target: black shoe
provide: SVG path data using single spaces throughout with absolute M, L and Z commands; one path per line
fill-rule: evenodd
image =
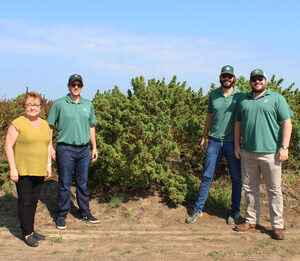
M 36 247 L 38 246 L 38 242 L 37 239 L 32 235 L 34 234 L 32 234 L 28 236 L 27 239 L 24 237 L 24 241 L 28 246 L 32 247 Z
M 91 223 L 99 223 L 99 220 L 91 215 L 91 214 L 88 215 L 84 217 L 79 218 L 84 221 L 87 221 Z
M 33 232 L 33 237 L 37 239 L 38 240 L 45 240 L 46 236 L 43 235 L 36 232 Z
M 61 230 L 67 229 L 65 228 L 67 227 L 66 224 L 65 219 L 63 218 L 58 218 L 56 221 L 56 228 L 60 229 Z

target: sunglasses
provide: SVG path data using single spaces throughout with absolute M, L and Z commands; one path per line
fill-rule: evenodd
M 263 81 L 265 78 L 262 76 L 255 76 L 250 79 L 251 81 L 252 82 L 256 82 L 258 80 L 259 81 Z
M 227 78 L 232 79 L 234 76 L 230 74 L 223 74 L 222 73 L 221 78 L 225 78 L 223 79 Z
M 80 88 L 84 85 L 82 84 L 71 84 L 71 85 L 73 88 L 77 86 Z

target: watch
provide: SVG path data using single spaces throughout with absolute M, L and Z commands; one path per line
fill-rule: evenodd
M 285 150 L 289 148 L 288 147 L 284 145 L 280 146 Z

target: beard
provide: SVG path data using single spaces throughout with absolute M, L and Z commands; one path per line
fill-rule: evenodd
M 257 93 L 261 93 L 265 91 L 267 87 L 268 86 L 264 86 L 260 89 L 254 89 L 256 88 L 252 87 L 252 92 Z
M 231 84 L 227 86 L 228 85 L 224 85 L 224 81 L 222 80 L 220 80 L 220 83 L 223 88 L 228 89 L 232 87 L 233 86 L 234 86 L 236 80 L 234 79 L 231 83 Z

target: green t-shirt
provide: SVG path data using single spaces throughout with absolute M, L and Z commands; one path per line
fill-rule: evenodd
M 88 143 L 90 139 L 90 126 L 96 124 L 96 119 L 94 109 L 92 103 L 88 100 L 81 97 L 78 103 L 73 102 L 68 95 L 55 101 L 51 107 L 47 121 L 49 125 L 56 125 L 58 133 L 57 134 L 57 142 L 63 142 L 68 144 L 77 145 L 83 145 Z
M 242 149 L 250 152 L 271 153 L 276 153 L 281 146 L 282 134 L 281 122 L 294 116 L 288 104 L 281 94 L 267 89 L 264 95 L 255 100 L 251 92 L 249 93 L 239 102 L 235 118 L 236 121 L 241 121 Z
M 219 140 L 226 141 L 234 141 L 234 117 L 238 100 L 246 94 L 240 91 L 236 88 L 234 88 L 233 92 L 226 97 L 222 91 L 221 87 L 214 90 L 210 93 L 209 98 L 207 112 L 212 114 L 212 120 L 210 128 L 210 132 L 209 137 Z

